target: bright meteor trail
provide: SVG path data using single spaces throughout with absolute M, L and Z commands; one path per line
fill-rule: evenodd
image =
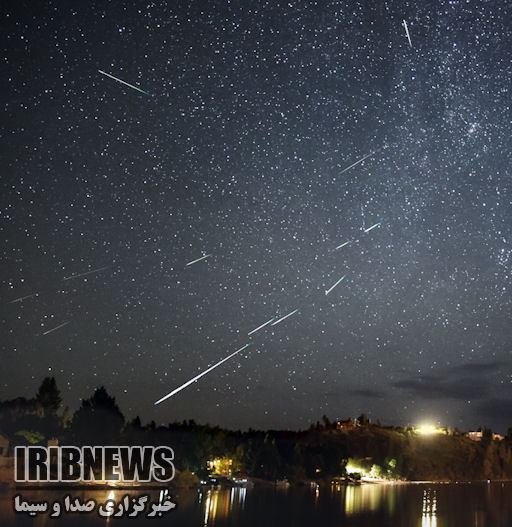
M 327 295 L 338 285 L 344 280 L 346 275 L 343 275 L 332 287 L 325 291 L 325 295 Z
M 200 378 L 208 373 L 232 357 L 245 349 L 253 343 L 251 341 L 244 346 L 226 357 L 217 363 L 190 380 L 185 383 L 154 403 L 154 405 L 157 405 L 176 394 L 177 393 L 196 381 Z
M 379 222 L 364 230 L 365 233 L 367 233 L 374 229 L 375 228 L 381 225 L 382 221 L 379 221 Z
M 412 49 L 412 44 L 408 28 L 407 24 L 405 20 L 403 20 L 403 23 L 406 33 L 409 43 L 409 44 Z
M 255 329 L 248 333 L 248 336 L 256 332 L 264 327 L 275 320 L 275 317 L 273 317 L 266 322 Z
M 98 70 L 99 72 L 108 77 L 129 87 L 147 95 L 150 96 L 150 94 L 143 90 L 120 79 L 112 75 L 101 70 Z
M 42 335 L 46 335 L 55 331 L 69 324 L 69 321 L 68 321 L 64 323 L 43 333 Z
M 349 244 L 350 243 L 350 239 L 349 241 L 347 241 L 340 245 L 336 247 L 336 250 L 341 248 Z
M 212 254 L 208 254 L 206 255 L 201 257 L 190 262 L 186 264 L 186 266 L 190 266 L 191 265 L 207 258 L 211 256 L 212 256 Z
M 286 319 L 294 314 L 300 310 L 298 308 L 296 309 L 285 316 L 272 323 L 271 325 L 274 326 Z

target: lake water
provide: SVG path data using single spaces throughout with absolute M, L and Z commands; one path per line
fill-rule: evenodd
M 308 527 L 318 526 L 377 527 L 512 527 L 512 482 L 500 483 L 444 484 L 370 484 L 352 487 L 336 486 L 316 489 L 302 488 L 275 489 L 271 488 L 208 490 L 199 491 L 181 490 L 171 494 L 172 501 L 177 504 L 177 508 L 166 513 L 160 518 L 100 518 L 96 511 L 80 514 L 64 513 L 60 519 L 50 519 L 46 513 L 32 518 L 25 514 L 15 514 L 13 510 L 13 498 L 17 491 L 0 491 L 0 526 L 13 525 L 42 527 L 55 525 L 88 526 L 114 525 L 119 526 L 150 524 L 191 527 L 223 526 L 266 527 L 281 526 Z M 102 503 L 110 498 L 119 503 L 127 491 L 73 491 L 73 496 L 85 501 L 92 498 Z M 63 500 L 66 491 L 33 491 L 23 490 L 18 492 L 26 501 Z M 162 494 L 157 491 L 149 491 L 151 502 L 162 502 Z M 134 498 L 143 492 L 130 493 Z

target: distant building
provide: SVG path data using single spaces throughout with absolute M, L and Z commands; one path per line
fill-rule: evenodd
M 232 477 L 233 467 L 233 460 L 229 458 L 223 457 L 221 458 L 217 458 L 207 461 L 207 466 L 212 476 Z
M 359 427 L 359 423 L 357 419 L 352 420 L 350 418 L 346 420 L 338 420 L 336 424 L 336 429 L 340 431 L 353 430 L 357 429 Z
M 474 441 L 481 441 L 483 437 L 483 432 L 482 430 L 478 430 L 476 431 L 469 431 L 466 435 L 468 438 Z M 503 436 L 499 434 L 492 433 L 492 440 L 497 440 L 499 441 L 504 440 L 504 436 Z

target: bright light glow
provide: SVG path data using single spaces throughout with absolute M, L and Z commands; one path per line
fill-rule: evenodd
M 442 429 L 430 423 L 424 423 L 416 428 L 415 427 L 415 432 L 421 435 L 428 435 L 439 434 L 443 433 Z
M 213 475 L 227 477 L 231 477 L 233 468 L 233 460 L 224 456 L 223 458 L 216 458 L 212 460 L 207 461 L 207 466 Z
M 362 475 L 363 476 L 367 476 L 367 472 L 363 469 L 359 467 L 355 466 L 351 464 L 347 464 L 345 468 L 347 473 L 348 474 L 352 474 L 357 473 Z

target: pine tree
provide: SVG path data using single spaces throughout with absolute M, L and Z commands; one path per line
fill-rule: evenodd
M 54 377 L 46 377 L 39 388 L 38 392 L 36 396 L 36 400 L 42 405 L 46 412 L 51 414 L 56 413 L 61 404 L 62 400 L 61 396 Z
M 110 396 L 104 387 L 99 387 L 90 399 L 83 400 L 81 406 L 75 413 L 73 417 L 72 426 L 73 432 L 77 441 L 85 445 L 89 441 L 94 441 L 98 444 L 114 444 L 118 441 L 121 430 L 124 424 L 124 417 L 116 403 L 115 398 Z

